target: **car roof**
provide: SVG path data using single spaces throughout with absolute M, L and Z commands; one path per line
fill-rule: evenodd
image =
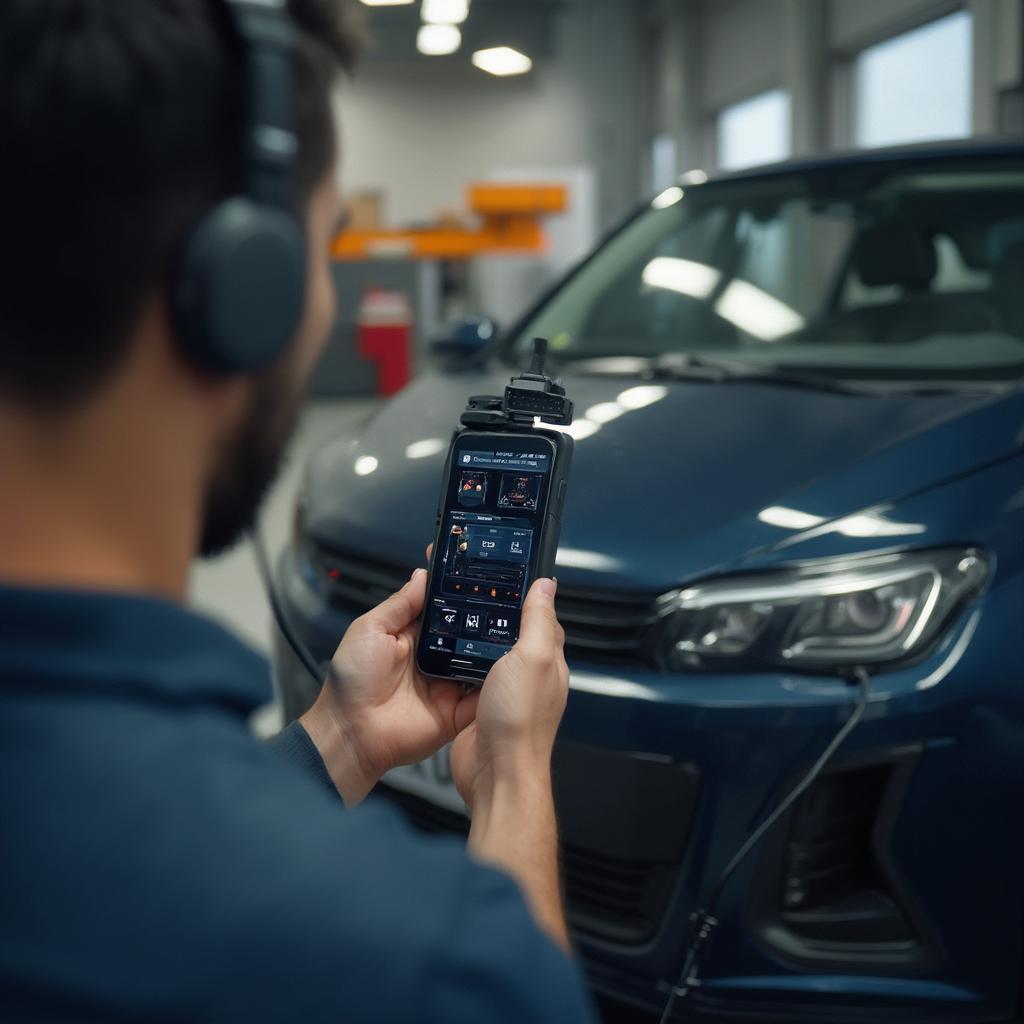
M 1008 138 L 987 138 L 923 143 L 863 150 L 854 150 L 796 159 L 717 174 L 709 178 L 703 187 L 722 183 L 753 180 L 825 170 L 889 164 L 922 165 L 954 159 L 996 157 L 1024 157 L 1024 140 Z M 681 184 L 686 184 L 686 175 L 682 175 Z

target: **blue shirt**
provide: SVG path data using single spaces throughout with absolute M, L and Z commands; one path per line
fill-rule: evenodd
M 589 1001 L 576 968 L 537 928 L 510 879 L 471 860 L 458 840 L 419 837 L 390 808 L 370 804 L 348 812 L 324 783 L 323 765 L 315 758 L 304 768 L 251 738 L 247 716 L 271 694 L 267 664 L 221 628 L 171 603 L 140 597 L 0 588 L 0 1020 L 18 1021 L 332 1022 L 571 1022 L 592 1020 Z

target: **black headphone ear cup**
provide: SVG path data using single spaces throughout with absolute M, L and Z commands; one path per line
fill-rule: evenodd
M 294 217 L 283 211 L 257 204 L 240 196 L 221 203 L 202 220 L 189 238 L 171 299 L 176 333 L 185 351 L 202 369 L 223 374 L 251 372 L 274 361 L 292 340 L 300 324 L 305 301 L 306 251 L 304 235 Z

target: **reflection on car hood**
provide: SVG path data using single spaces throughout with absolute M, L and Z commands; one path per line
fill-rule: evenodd
M 682 381 L 643 385 L 633 377 L 566 376 L 567 391 L 576 401 L 577 419 L 600 424 L 592 434 L 577 441 L 564 518 L 558 570 L 561 579 L 580 584 L 656 591 L 735 564 L 753 550 L 785 541 L 807 527 L 915 493 L 1024 445 L 1024 394 L 1017 392 L 996 398 L 967 394 L 860 397 L 788 389 L 752 382 L 721 385 Z M 322 541 L 401 564 L 422 564 L 424 547 L 432 537 L 444 459 L 451 434 L 469 394 L 501 393 L 508 372 L 424 376 L 381 409 L 357 438 L 342 438 L 326 446 L 312 460 L 309 475 L 309 530 Z

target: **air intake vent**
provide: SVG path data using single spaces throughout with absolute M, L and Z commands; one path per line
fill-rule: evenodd
M 562 863 L 569 923 L 575 933 L 625 945 L 634 945 L 648 940 L 655 932 L 678 873 L 678 866 L 620 859 L 565 843 L 562 850 Z M 425 832 L 466 835 L 470 824 L 464 816 L 388 786 L 382 785 L 374 792 L 399 806 L 411 824 Z
M 766 853 L 753 889 L 751 917 L 763 940 L 777 950 L 808 966 L 869 970 L 931 961 L 933 950 L 924 935 L 924 919 L 889 863 L 889 845 L 904 791 L 920 752 L 916 749 L 894 752 L 887 758 L 838 767 L 823 775 L 796 805 L 779 831 L 778 841 Z

